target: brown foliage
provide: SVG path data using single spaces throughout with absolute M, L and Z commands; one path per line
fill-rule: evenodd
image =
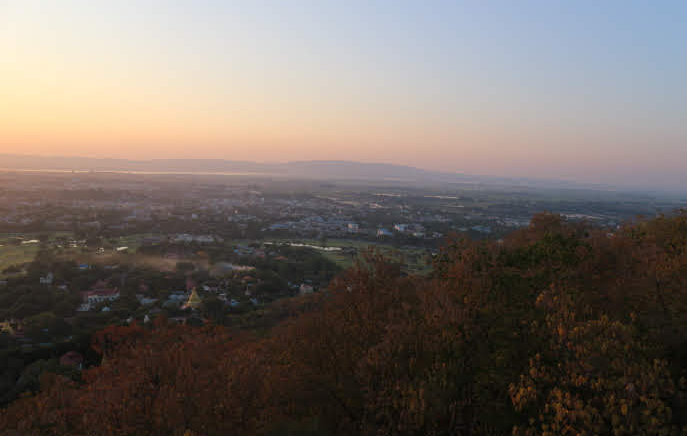
M 85 435 L 355 434 L 376 435 L 579 435 L 684 434 L 687 414 L 685 382 L 687 318 L 687 213 L 629 224 L 613 234 L 582 224 L 569 224 L 557 215 L 544 214 L 534 217 L 530 227 L 516 232 L 501 243 L 451 240 L 441 252 L 429 277 L 409 276 L 374 252 L 335 280 L 327 291 L 311 297 L 307 304 L 313 308 L 283 322 L 263 339 L 250 338 L 213 325 L 200 328 L 171 326 L 160 320 L 152 329 L 137 326 L 108 328 L 94 337 L 93 347 L 105 356 L 102 365 L 86 370 L 82 386 L 54 376 L 45 376 L 40 394 L 18 400 L 0 415 L 0 427 L 24 434 Z

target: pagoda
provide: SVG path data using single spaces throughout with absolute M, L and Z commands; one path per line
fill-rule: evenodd
M 188 300 L 182 307 L 182 309 L 184 309 L 191 308 L 191 309 L 195 310 L 201 307 L 202 301 L 201 297 L 198 294 L 196 288 L 193 288 L 192 292 Z

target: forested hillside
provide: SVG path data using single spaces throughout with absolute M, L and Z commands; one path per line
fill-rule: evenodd
M 97 435 L 534 435 L 682 435 L 687 433 L 687 212 L 628 224 L 613 233 L 585 224 L 567 222 L 555 214 L 536 215 L 528 227 L 498 241 L 451 240 L 434 260 L 433 271 L 429 276 L 410 276 L 375 252 L 333 281 L 326 292 L 300 298 L 301 312 L 261 336 L 216 326 L 177 326 L 158 318 L 153 326 L 112 326 L 96 336 L 92 347 L 103 356 L 101 365 L 87 369 L 75 380 L 49 374 L 42 376 L 40 393 L 17 400 L 0 413 L 0 434 Z

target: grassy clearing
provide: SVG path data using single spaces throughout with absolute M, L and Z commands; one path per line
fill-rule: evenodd
M 29 244 L 16 246 L 12 245 L 7 245 L 1 242 L 0 243 L 1 247 L 0 248 L 0 277 L 3 276 L 2 271 L 11 266 L 32 262 L 39 250 L 39 244 Z
M 113 242 L 114 247 L 128 247 L 130 252 L 134 252 L 142 245 L 142 241 L 147 237 L 155 236 L 152 234 L 133 234 L 116 238 Z
M 24 244 L 16 245 L 16 239 L 20 239 L 24 241 L 28 241 L 40 238 L 46 234 L 25 233 L 27 234 L 4 234 L 0 235 L 0 277 L 4 276 L 2 272 L 8 267 L 32 262 L 39 251 L 41 244 L 37 243 Z M 130 252 L 134 252 L 141 246 L 141 242 L 146 235 L 130 235 L 110 241 L 117 247 L 128 246 Z M 81 248 L 75 248 L 64 246 L 58 249 L 57 255 L 61 258 L 67 259 L 84 257 Z M 48 235 L 46 242 L 50 245 L 60 239 L 71 239 L 75 236 L 69 232 L 53 232 Z
M 323 255 L 345 269 L 351 267 L 362 252 L 370 247 L 377 249 L 387 256 L 404 264 L 409 272 L 425 274 L 431 270 L 431 266 L 427 264 L 429 258 L 425 249 L 417 247 L 395 247 L 387 244 L 364 241 L 339 239 L 326 240 L 323 246 L 322 240 L 306 239 L 275 239 L 271 242 L 278 243 L 295 243 L 323 247 L 338 247 L 342 249 L 341 251 L 320 251 Z M 356 249 L 357 255 L 351 255 L 345 251 L 352 248 Z

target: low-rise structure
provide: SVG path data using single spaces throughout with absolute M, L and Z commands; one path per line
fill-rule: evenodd
M 91 311 L 97 304 L 105 302 L 111 302 L 117 300 L 121 294 L 117 288 L 112 289 L 101 287 L 99 287 L 93 290 L 84 292 L 81 293 L 83 301 L 77 310 L 78 311 Z
M 309 285 L 304 283 L 300 285 L 299 290 L 299 294 L 302 295 L 310 294 L 314 292 L 314 287 L 311 285 Z
M 392 236 L 392 233 L 387 229 L 382 228 L 377 230 L 377 236 L 380 237 Z
M 408 224 L 395 224 L 394 227 L 395 230 L 399 232 L 406 232 L 408 229 Z
M 49 272 L 46 276 L 42 277 L 40 277 L 39 282 L 40 280 L 40 284 L 49 286 L 50 284 L 51 286 L 54 278 L 54 276 L 52 272 Z

